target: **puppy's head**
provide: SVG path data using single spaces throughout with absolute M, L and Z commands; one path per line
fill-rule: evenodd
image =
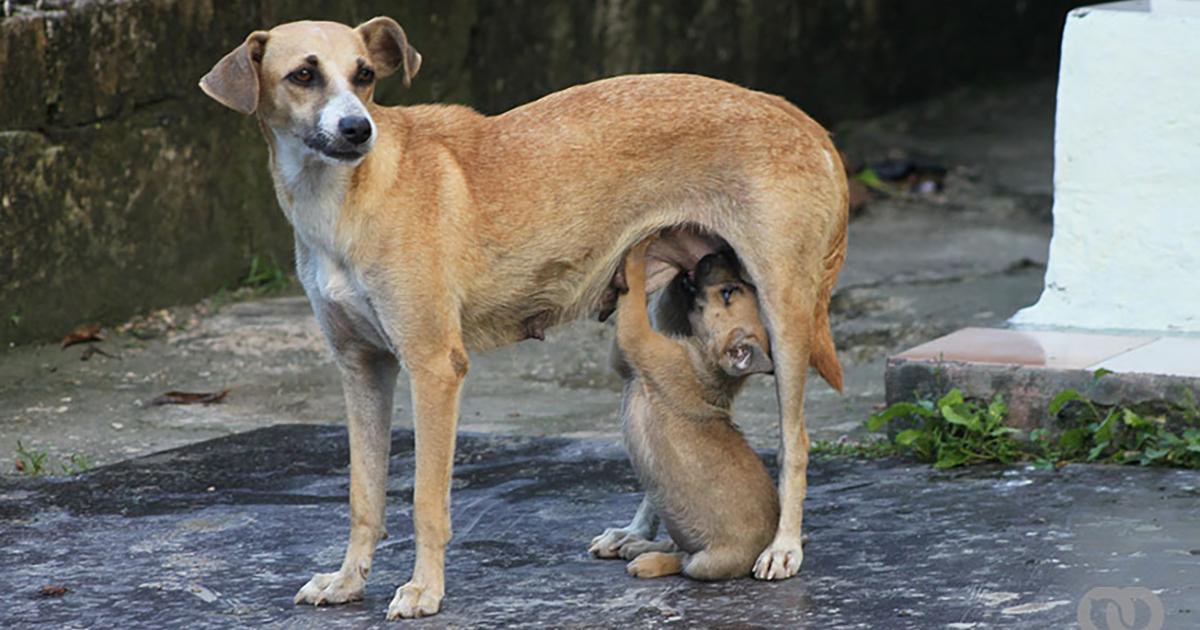
M 264 124 L 281 136 L 299 141 L 308 150 L 326 162 L 355 164 L 372 149 L 377 130 L 367 106 L 372 100 L 375 80 L 399 72 L 408 86 L 420 67 L 421 55 L 410 45 L 402 28 L 391 18 L 377 17 L 354 28 L 334 22 L 296 22 L 249 34 L 245 42 L 221 59 L 201 80 L 200 87 L 215 100 L 243 114 L 257 113 Z
M 774 368 L 769 352 L 769 343 L 765 327 L 761 322 L 755 288 L 742 277 L 739 263 L 731 251 L 707 255 L 700 260 L 694 272 L 694 278 L 685 283 L 693 298 L 689 314 L 689 320 L 694 335 L 701 339 L 711 356 L 728 376 L 739 377 L 754 373 L 771 373 Z

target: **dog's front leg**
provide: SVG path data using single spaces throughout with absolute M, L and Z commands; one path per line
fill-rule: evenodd
M 385 531 L 385 510 L 393 395 L 399 362 L 389 353 L 357 345 L 337 347 L 336 358 L 342 375 L 343 391 L 347 407 L 350 450 L 350 511 L 351 529 L 348 545 L 342 566 L 336 573 L 318 573 L 295 595 L 295 602 L 319 605 L 343 603 L 362 599 L 364 586 L 369 573 L 377 543 Z
M 461 388 L 468 369 L 468 357 L 460 341 L 456 339 L 435 349 L 422 348 L 405 351 L 406 365 L 410 374 L 414 411 L 415 444 L 414 519 L 416 559 L 411 580 L 397 590 L 388 610 L 387 619 L 424 617 L 439 612 L 444 593 L 444 552 L 451 535 L 449 500 Z M 420 345 L 430 345 L 433 339 L 425 336 Z

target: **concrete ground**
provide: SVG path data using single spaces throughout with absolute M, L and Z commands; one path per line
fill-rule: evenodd
M 1053 83 L 1043 83 L 984 91 L 964 91 L 875 120 L 842 126 L 835 137 L 853 161 L 868 161 L 899 154 L 934 159 L 950 168 L 944 193 L 873 199 L 851 222 L 848 257 L 832 307 L 835 336 L 847 377 L 845 393 L 840 395 L 812 376 L 807 404 L 810 433 L 819 440 L 860 432 L 862 421 L 882 402 L 885 355 L 967 325 L 995 325 L 1038 298 L 1050 231 Z M 338 377 L 303 297 L 289 296 L 214 306 L 213 302 L 158 313 L 113 331 L 97 346 L 111 356 L 96 354 L 82 362 L 83 345 L 62 349 L 53 344 L 12 348 L 0 352 L 0 460 L 3 474 L 11 473 L 18 440 L 28 452 L 48 451 L 53 463 L 80 453 L 98 465 L 277 423 L 339 423 L 344 416 Z M 617 439 L 619 383 L 607 366 L 612 326 L 582 320 L 549 332 L 546 342 L 531 341 L 474 358 L 464 397 L 462 427 L 466 431 Z M 778 439 L 773 381 L 758 376 L 737 404 L 737 419 L 757 447 L 773 447 Z M 168 390 L 207 391 L 231 390 L 224 403 L 206 406 L 152 406 L 148 402 Z M 397 403 L 396 427 L 411 427 L 408 389 L 402 377 Z
M 459 436 L 453 500 L 454 539 L 448 548 L 446 596 L 440 615 L 408 624 L 387 624 L 383 616 L 395 588 L 407 580 L 414 555 L 411 519 L 413 434 L 401 429 L 393 434 L 387 539 L 380 544 L 362 602 L 323 608 L 293 605 L 291 597 L 312 572 L 332 570 L 340 561 L 348 525 L 345 430 L 338 426 L 279 425 L 125 462 L 66 480 L 8 479 L 0 498 L 0 589 L 10 595 L 0 616 L 3 628 L 124 628 L 704 628 L 951 629 L 1020 628 L 1200 628 L 1200 512 L 1200 473 L 1193 471 L 1076 465 L 1057 472 L 986 466 L 946 472 L 904 462 L 816 458 L 811 467 L 805 523 L 810 538 L 801 575 L 775 584 L 746 579 L 704 584 L 677 576 L 644 580 L 627 576 L 622 561 L 593 559 L 586 551 L 587 540 L 637 509 L 638 485 L 621 449 L 605 441 L 466 434 Z

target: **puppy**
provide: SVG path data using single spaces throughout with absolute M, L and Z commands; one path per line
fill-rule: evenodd
M 619 299 L 617 314 L 617 344 L 628 367 L 622 416 L 625 442 L 650 508 L 665 524 L 671 541 L 628 541 L 619 549 L 632 576 L 647 578 L 680 573 L 698 580 L 719 580 L 749 575 L 758 555 L 772 541 L 780 505 L 769 474 L 731 419 L 732 402 L 749 374 L 772 372 L 765 328 L 760 320 L 754 287 L 740 279 L 738 261 L 729 253 L 711 254 L 701 259 L 695 271 L 692 306 L 687 315 L 693 335 L 683 338 L 668 337 L 650 328 L 645 293 L 647 240 L 634 247 L 624 263 L 628 292 Z

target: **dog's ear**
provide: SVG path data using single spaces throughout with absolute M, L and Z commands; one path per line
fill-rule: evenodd
M 398 71 L 402 72 L 404 84 L 407 88 L 420 69 L 422 57 L 408 42 L 406 34 L 396 21 L 388 17 L 376 17 L 360 25 L 356 29 L 366 46 L 378 76 L 385 77 Z
M 718 362 L 722 369 L 729 375 L 733 377 L 738 377 L 756 373 L 771 374 L 774 370 L 773 363 L 768 354 L 756 338 L 750 337 L 741 329 L 737 329 L 731 334 Z
M 200 88 L 209 96 L 222 104 L 243 114 L 249 115 L 256 111 L 259 97 L 259 84 L 258 69 L 269 34 L 264 31 L 255 31 L 248 36 L 245 42 L 223 57 L 200 81 Z

